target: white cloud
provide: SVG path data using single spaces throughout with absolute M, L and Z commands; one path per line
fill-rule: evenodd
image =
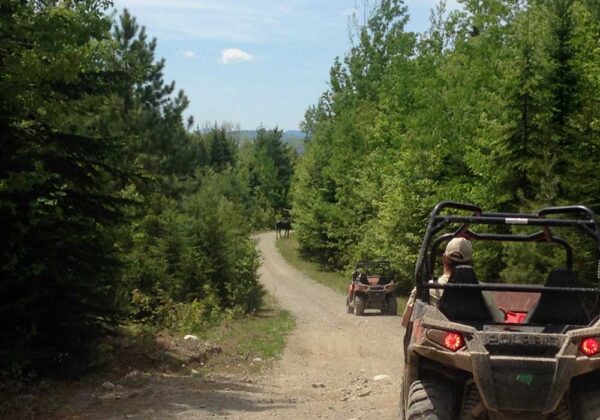
M 177 54 L 189 59 L 195 59 L 197 56 L 195 52 L 190 50 L 182 50 L 177 53 Z
M 231 62 L 240 61 L 250 61 L 254 58 L 248 53 L 236 48 L 230 48 L 222 51 L 221 56 L 220 62 L 223 64 L 227 64 Z

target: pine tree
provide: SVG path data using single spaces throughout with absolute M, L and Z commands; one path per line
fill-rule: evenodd
M 113 229 L 122 219 L 122 201 L 116 188 L 118 178 L 128 172 L 116 165 L 122 152 L 121 143 L 112 137 L 100 135 L 101 127 L 90 115 L 115 94 L 113 79 L 118 76 L 107 65 L 106 47 L 109 43 L 109 22 L 99 5 L 91 2 L 50 6 L 39 8 L 27 2 L 11 1 L 1 6 L 2 45 L 0 63 L 0 131 L 3 140 L 0 161 L 0 222 L 3 227 L 3 240 L 0 246 L 0 323 L 3 371 L 9 369 L 25 372 L 33 367 L 47 370 L 58 369 L 68 373 L 81 366 L 92 340 L 120 319 L 119 311 L 114 305 L 119 269 Z M 71 59 L 77 61 L 79 66 L 70 66 Z

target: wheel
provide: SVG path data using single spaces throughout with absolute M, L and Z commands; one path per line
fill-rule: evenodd
M 353 307 L 350 303 L 349 295 L 348 297 L 347 295 L 346 302 L 346 306 L 347 312 L 348 314 L 352 314 L 354 312 L 354 308 Z
M 600 418 L 600 390 L 584 390 L 576 393 L 573 397 L 574 408 L 577 415 L 575 418 L 582 420 L 596 420 Z
M 397 301 L 396 297 L 394 293 L 390 293 L 387 298 L 387 314 L 389 315 L 396 316 L 397 314 Z
M 446 420 L 454 418 L 453 401 L 453 396 L 452 389 L 439 380 L 417 380 L 411 384 L 409 389 L 405 420 Z
M 366 307 L 367 301 L 366 297 L 361 295 L 355 295 L 354 300 L 354 311 L 355 315 L 360 316 L 364 315 L 364 311 Z

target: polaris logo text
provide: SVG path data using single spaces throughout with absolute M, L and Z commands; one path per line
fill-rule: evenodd
M 534 345 L 558 347 L 562 344 L 560 338 L 555 336 L 520 334 L 512 334 L 508 335 L 498 334 L 489 334 L 481 337 L 484 345 Z

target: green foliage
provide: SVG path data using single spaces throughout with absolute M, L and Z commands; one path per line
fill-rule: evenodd
M 229 134 L 225 126 L 220 126 L 215 125 L 202 137 L 203 147 L 206 153 L 207 164 L 214 168 L 216 170 L 222 170 L 228 167 L 235 165 L 236 161 L 236 145 L 233 138 Z
M 241 150 L 230 127 L 216 125 L 205 131 L 190 132 L 193 120 L 184 121 L 183 113 L 189 102 L 182 91 L 175 92 L 175 84 L 163 81 L 164 60 L 155 59 L 156 39 L 149 39 L 145 30 L 126 9 L 114 23 L 105 14 L 109 1 L 45 2 L 7 1 L 0 6 L 0 193 L 0 221 L 4 240 L 0 246 L 0 309 L 1 355 L 0 372 L 62 371 L 69 374 L 84 369 L 96 338 L 128 319 L 155 327 L 199 332 L 215 324 L 224 315 L 239 317 L 259 310 L 264 294 L 257 281 L 258 256 L 250 236 L 252 229 L 273 224 L 275 212 L 288 206 L 287 195 L 295 156 L 281 141 L 281 131 L 261 129 L 258 141 Z
M 443 2 L 432 12 L 431 28 L 422 35 L 404 32 L 406 17 L 402 1 L 381 1 L 355 30 L 354 42 L 343 60 L 336 59 L 330 71 L 330 89 L 323 94 L 318 104 L 309 108 L 302 126 L 308 136 L 306 152 L 298 164 L 292 187 L 296 230 L 301 252 L 325 265 L 343 269 L 359 258 L 389 257 L 408 291 L 427 215 L 435 203 L 442 200 L 471 201 L 491 210 L 526 211 L 549 205 L 579 202 L 598 210 L 598 181 L 591 175 L 598 162 L 600 139 L 598 131 L 598 44 L 600 33 L 595 8 L 585 1 L 565 0 L 519 2 L 510 0 L 464 1 L 462 10 L 448 13 Z M 559 262 L 549 253 L 491 246 L 478 246 L 476 263 L 482 279 L 512 278 L 526 263 Z
M 0 323 L 2 355 L 2 367 L 19 365 L 27 372 L 31 365 L 44 365 L 49 370 L 57 366 L 63 369 L 80 367 L 78 357 L 84 355 L 86 344 L 120 319 L 120 309 L 114 306 L 119 266 L 114 234 L 110 226 L 121 222 L 123 200 L 116 186 L 120 178 L 127 179 L 127 172 L 121 164 L 122 142 L 101 132 L 98 121 L 88 116 L 106 99 L 116 94 L 111 81 L 116 76 L 106 63 L 110 42 L 108 34 L 110 22 L 91 1 L 37 9 L 29 2 L 7 1 L 0 8 L 1 45 L 0 57 L 0 135 L 2 142 L 0 153 L 0 220 L 3 240 L 0 246 Z
M 243 202 L 247 216 L 252 222 L 254 228 L 273 228 L 276 219 L 288 213 L 290 208 L 289 195 L 292 174 L 297 156 L 295 150 L 282 141 L 283 132 L 276 128 L 269 130 L 263 127 L 259 127 L 256 132 L 256 138 L 251 142 L 245 142 L 240 145 L 238 165 L 236 171 L 242 182 L 244 194 Z
M 136 321 L 147 328 L 156 328 L 167 329 L 173 333 L 190 334 L 202 333 L 219 322 L 222 318 L 222 310 L 215 295 L 207 292 L 202 300 L 195 299 L 190 302 L 176 302 L 165 293 L 160 291 L 152 296 L 147 295 L 135 288 L 132 293 L 132 305 L 135 310 Z

